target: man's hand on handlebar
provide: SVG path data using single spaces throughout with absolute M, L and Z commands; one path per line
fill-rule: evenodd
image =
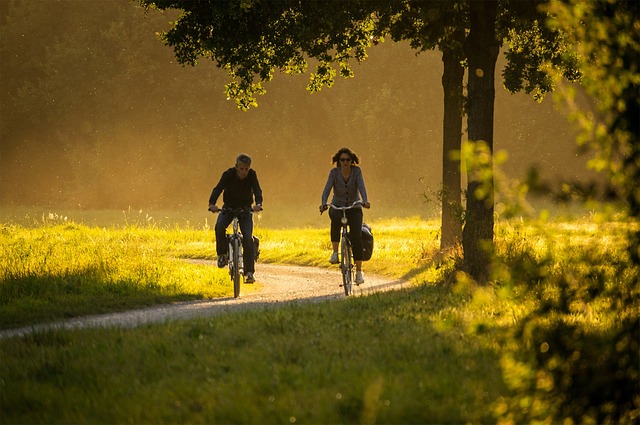
M 209 206 L 208 210 L 214 213 L 217 213 L 223 210 L 222 209 L 216 205 L 209 205 Z M 262 205 L 254 205 L 254 206 L 250 208 L 253 212 L 258 212 L 263 210 L 263 209 Z

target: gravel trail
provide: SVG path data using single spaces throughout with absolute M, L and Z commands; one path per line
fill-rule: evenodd
M 32 332 L 50 329 L 69 329 L 89 327 L 132 327 L 149 323 L 162 323 L 167 321 L 210 316 L 226 312 L 254 308 L 272 308 L 284 303 L 318 302 L 328 300 L 336 300 L 346 298 L 340 285 L 340 275 L 338 269 L 324 269 L 312 267 L 266 264 L 257 263 L 256 268 L 256 280 L 260 286 L 259 290 L 240 296 L 237 300 L 232 297 L 206 300 L 191 301 L 167 304 L 122 312 L 79 317 L 71 319 L 0 331 L 0 339 L 11 337 L 26 335 Z M 365 283 L 354 288 L 354 295 L 358 295 L 395 289 L 408 285 L 407 281 L 390 279 L 369 274 L 365 272 Z M 188 260 L 197 263 L 213 264 L 213 262 L 205 260 Z

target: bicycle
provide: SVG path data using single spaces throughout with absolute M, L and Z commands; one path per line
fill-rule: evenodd
M 352 205 L 344 207 L 336 206 L 332 204 L 327 204 L 328 207 L 342 212 L 341 225 L 340 254 L 340 260 L 339 262 L 343 280 L 342 286 L 346 296 L 352 295 L 352 286 L 355 279 L 356 269 L 352 251 L 352 247 L 348 231 L 348 221 L 346 215 L 346 211 L 353 208 L 360 207 L 363 205 L 361 201 L 355 201 Z M 356 285 L 360 285 L 357 282 Z
M 240 285 L 241 277 L 244 282 L 243 246 L 242 242 L 243 236 L 239 230 L 239 224 L 238 215 L 246 213 L 251 210 L 248 208 L 235 208 L 223 207 L 220 211 L 230 212 L 233 216 L 232 225 L 232 233 L 227 233 L 226 236 L 228 244 L 228 265 L 230 277 L 233 283 L 234 291 L 234 298 L 238 298 L 240 295 Z

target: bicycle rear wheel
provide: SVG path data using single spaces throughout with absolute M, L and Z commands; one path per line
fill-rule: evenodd
M 351 246 L 349 240 L 345 238 L 343 238 L 341 246 L 341 267 L 343 278 L 343 288 L 346 296 L 350 296 L 352 292 L 353 272 L 353 267 Z
M 234 290 L 234 298 L 238 298 L 240 295 L 240 243 L 237 237 L 233 239 L 232 246 L 232 261 L 233 265 L 232 274 L 232 278 Z

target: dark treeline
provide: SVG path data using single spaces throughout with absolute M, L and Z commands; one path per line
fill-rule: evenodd
M 249 152 L 264 186 L 266 203 L 310 203 L 317 206 L 333 152 L 345 145 L 359 153 L 373 204 L 384 205 L 401 214 L 400 203 L 410 213 L 424 207 L 424 194 L 434 193 L 440 186 L 443 106 L 441 81 L 442 63 L 437 51 L 418 55 L 406 45 L 388 42 L 371 49 L 369 59 L 355 69 L 355 79 L 339 79 L 334 87 L 312 95 L 305 91 L 307 76 L 290 77 L 276 74 L 256 110 L 238 112 L 234 102 L 223 97 L 226 73 L 206 61 L 193 68 L 176 65 L 173 52 L 156 38 L 155 31 L 168 28 L 171 16 L 157 12 L 147 14 L 134 2 L 127 0 L 72 1 L 66 0 L 4 0 L 0 1 L 1 55 L 0 201 L 2 205 L 30 205 L 96 209 L 117 208 L 175 208 L 187 205 L 205 205 L 212 187 L 225 167 L 232 166 L 236 153 Z M 586 179 L 585 159 L 576 155 L 575 135 L 563 114 L 555 110 L 550 99 L 539 105 L 526 95 L 510 95 L 504 90 L 497 90 L 495 147 L 509 151 L 509 161 L 503 167 L 509 176 L 522 178 L 529 166 L 539 165 L 544 179 Z

